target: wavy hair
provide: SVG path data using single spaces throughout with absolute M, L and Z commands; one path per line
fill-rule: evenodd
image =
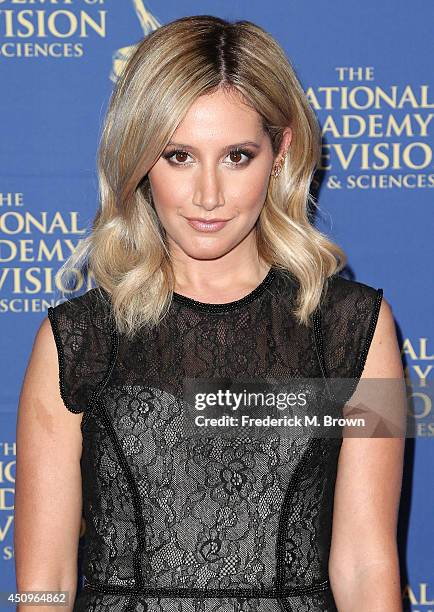
M 136 45 L 113 89 L 100 138 L 98 154 L 99 204 L 90 235 L 83 239 L 58 272 L 71 272 L 75 278 L 85 264 L 99 287 L 109 294 L 118 330 L 132 337 L 142 326 L 155 326 L 163 318 L 171 302 L 175 280 L 164 229 L 155 210 L 147 173 L 161 154 L 191 105 L 198 97 L 221 88 L 228 92 L 235 91 L 260 115 L 263 127 L 270 138 L 274 155 L 278 154 L 285 127 L 292 126 L 292 140 L 279 177 L 269 181 L 267 195 L 256 225 L 256 237 L 259 259 L 286 271 L 298 282 L 293 314 L 301 324 L 310 325 L 310 316 L 321 301 L 322 292 L 328 278 L 343 268 L 347 259 L 343 250 L 312 225 L 309 219 L 309 203 L 318 208 L 309 188 L 320 158 L 321 138 L 319 124 L 290 62 L 276 40 L 260 27 L 248 21 L 230 22 L 211 15 L 197 15 L 177 19 L 155 30 Z

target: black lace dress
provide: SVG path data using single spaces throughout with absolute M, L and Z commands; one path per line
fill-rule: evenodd
M 377 320 L 383 291 L 358 282 L 334 276 L 309 328 L 298 324 L 290 312 L 296 285 L 294 278 L 273 266 L 261 284 L 244 298 L 227 304 L 205 304 L 175 293 L 168 315 L 154 331 L 141 332 L 130 341 L 117 332 L 111 317 L 109 295 L 97 288 L 47 311 L 58 348 L 61 396 L 68 410 L 83 414 L 81 470 L 85 532 L 81 570 L 84 584 L 75 601 L 74 611 L 213 612 L 330 612 L 336 609 L 328 574 L 334 490 L 341 437 L 281 436 L 270 430 L 262 435 L 184 435 L 181 417 L 185 407 L 183 381 L 193 379 L 222 380 L 251 379 L 281 381 L 293 378 L 347 377 L 360 379 Z

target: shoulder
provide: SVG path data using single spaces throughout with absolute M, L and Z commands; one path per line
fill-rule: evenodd
M 81 319 L 95 317 L 107 317 L 110 313 L 110 303 L 107 293 L 98 286 L 89 290 L 85 293 L 76 297 L 68 299 L 48 309 L 49 316 L 53 311 L 57 315 L 64 315 L 73 318 Z
M 320 304 L 321 316 L 325 330 L 340 332 L 346 335 L 360 328 L 366 328 L 368 332 L 372 332 L 377 323 L 379 313 L 383 303 L 385 304 L 382 309 L 383 313 L 388 306 L 385 302 L 382 288 L 376 288 L 363 282 L 350 279 L 337 275 L 328 278 L 324 286 Z
M 368 299 L 380 302 L 383 295 L 383 289 L 374 287 L 361 281 L 351 280 L 337 274 L 328 278 L 324 288 L 323 304 L 330 308 L 348 305 L 352 304 L 355 305 L 361 301 Z
M 72 412 L 81 412 L 89 406 L 92 398 L 111 366 L 116 354 L 116 347 L 113 320 L 111 316 L 110 301 L 106 292 L 97 287 L 90 290 L 82 295 L 65 301 L 54 307 L 48 308 L 48 318 L 58 355 L 59 375 L 59 381 L 62 398 L 67 408 Z M 44 322 L 45 329 L 48 324 Z
M 378 324 L 380 309 L 384 320 L 384 312 L 390 309 L 383 298 L 383 289 L 374 287 L 361 281 L 350 280 L 338 275 L 328 278 L 325 285 L 320 305 L 320 315 L 325 364 L 330 376 L 338 378 L 353 378 L 358 379 L 361 375 L 365 366 L 368 353 Z
M 372 339 L 368 353 L 365 362 L 365 366 L 363 372 L 363 377 L 370 378 L 402 378 L 404 374 L 399 344 L 394 316 L 391 304 L 383 297 L 378 311 L 376 327 L 372 332 Z
M 89 290 L 85 293 L 79 296 L 65 300 L 53 307 L 48 308 L 47 314 L 56 336 L 61 334 L 70 336 L 70 341 L 73 342 L 75 337 L 81 335 L 96 338 L 110 336 L 114 325 L 109 294 L 99 287 L 96 287 Z
M 336 276 L 332 280 L 326 317 L 329 334 L 335 325 L 337 329 L 345 329 L 346 333 L 341 335 L 341 341 L 346 341 L 350 345 L 355 342 L 361 342 L 361 360 L 357 374 L 366 377 L 400 377 L 402 369 L 394 316 L 391 303 L 384 296 L 383 288 L 377 288 L 365 283 Z M 339 325 L 345 320 L 345 328 Z M 335 319 L 339 316 L 339 322 Z

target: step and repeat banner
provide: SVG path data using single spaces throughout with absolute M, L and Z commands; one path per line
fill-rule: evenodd
M 430 391 L 434 374 L 433 307 L 433 159 L 434 107 L 432 27 L 434 12 L 433 0 L 383 0 L 375 2 L 305 0 L 262 2 L 141 0 L 0 0 L 1 131 L 0 164 L 0 346 L 2 383 L 0 387 L 0 591 L 15 591 L 13 531 L 17 408 L 21 384 L 37 328 L 59 297 L 59 267 L 89 230 L 97 205 L 96 153 L 101 126 L 112 87 L 132 46 L 148 33 L 177 18 L 195 14 L 213 14 L 230 20 L 249 19 L 268 30 L 286 50 L 323 130 L 323 152 L 318 197 L 320 210 L 314 223 L 347 251 L 349 261 L 345 276 L 382 289 L 394 313 L 405 372 L 413 390 L 412 413 L 414 432 L 406 441 L 405 469 L 399 518 L 399 542 L 404 610 L 434 612 L 434 411 Z

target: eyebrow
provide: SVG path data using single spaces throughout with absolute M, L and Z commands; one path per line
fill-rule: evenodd
M 223 151 L 239 148 L 246 146 L 250 146 L 259 149 L 260 145 L 253 141 L 244 141 L 225 146 L 222 150 Z M 186 144 L 180 143 L 176 143 L 171 141 L 166 145 L 184 149 L 189 149 L 193 151 L 197 151 L 196 147 Z

